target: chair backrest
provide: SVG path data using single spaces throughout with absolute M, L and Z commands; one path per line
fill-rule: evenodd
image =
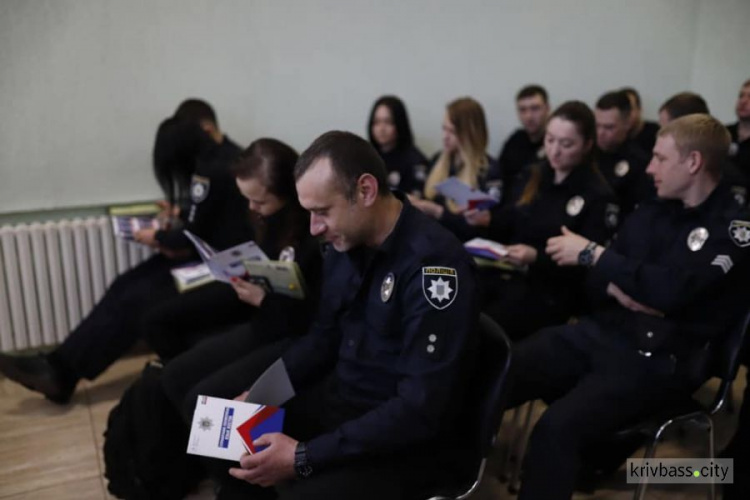
M 732 327 L 724 338 L 717 344 L 713 348 L 713 374 L 723 380 L 710 411 L 714 413 L 722 407 L 732 383 L 736 377 L 741 361 L 740 357 L 743 347 L 750 337 L 747 332 L 750 330 L 750 309 L 741 319 L 737 324 Z

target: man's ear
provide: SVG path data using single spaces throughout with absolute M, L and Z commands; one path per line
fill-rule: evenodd
M 357 182 L 357 197 L 362 200 L 364 206 L 368 207 L 373 205 L 379 194 L 379 188 L 377 180 L 372 174 L 366 173 L 360 176 Z
M 703 168 L 704 164 L 704 159 L 702 155 L 699 151 L 693 150 L 688 153 L 686 159 L 688 170 L 691 175 L 695 175 Z

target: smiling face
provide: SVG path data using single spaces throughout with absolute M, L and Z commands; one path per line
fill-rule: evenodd
M 269 192 L 266 187 L 258 178 L 252 177 L 244 179 L 237 178 L 236 183 L 240 192 L 249 201 L 249 209 L 253 212 L 263 217 L 267 217 L 272 215 L 277 212 L 286 205 L 286 201 Z
M 314 161 L 308 170 L 298 180 L 296 184 L 300 205 L 311 213 L 310 222 L 310 233 L 314 236 L 319 237 L 328 242 L 339 252 L 344 252 L 361 245 L 367 241 L 368 229 L 371 225 L 362 200 L 358 193 L 353 201 L 348 200 L 337 181 L 329 159 L 324 157 Z
M 582 136 L 577 129 L 575 123 L 564 119 L 560 117 L 554 117 L 549 122 L 547 126 L 544 143 L 546 156 L 552 168 L 557 171 L 564 172 L 569 172 L 583 161 L 584 156 L 589 152 L 592 146 L 591 141 L 587 145 Z

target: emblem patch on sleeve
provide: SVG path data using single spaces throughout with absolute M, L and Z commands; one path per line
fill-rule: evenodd
M 457 272 L 454 268 L 440 267 L 422 267 L 423 283 L 423 292 L 428 302 L 434 307 L 439 310 L 445 309 L 452 304 L 456 297 L 458 292 L 458 279 Z
M 197 175 L 193 175 L 190 190 L 191 198 L 192 202 L 197 204 L 205 200 L 208 195 L 210 187 L 210 179 Z
M 734 220 L 730 223 L 729 230 L 729 235 L 733 242 L 740 247 L 745 247 L 750 246 L 750 222 L 742 220 Z

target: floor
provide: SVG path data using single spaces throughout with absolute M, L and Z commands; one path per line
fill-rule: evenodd
M 138 355 L 121 360 L 94 382 L 81 382 L 70 406 L 62 407 L 50 403 L 33 393 L 4 379 L 0 379 L 0 499 L 25 500 L 97 500 L 113 498 L 107 492 L 103 472 L 101 448 L 108 413 L 117 402 L 124 389 L 131 383 L 149 358 L 149 355 Z M 509 440 L 509 425 L 504 425 L 500 433 L 499 443 L 479 491 L 473 498 L 502 500 L 515 498 L 496 477 L 500 467 L 500 459 Z M 660 448 L 659 455 L 672 457 L 705 456 L 697 430 L 688 430 L 685 436 L 667 440 Z M 649 489 L 648 498 L 659 500 L 705 498 L 706 490 L 696 486 L 653 485 Z M 576 494 L 575 500 L 616 500 L 632 498 L 632 491 L 625 482 L 623 473 L 617 475 L 593 495 Z M 724 445 L 733 432 L 736 416 L 723 411 L 716 420 L 718 450 Z M 203 483 L 199 491 L 187 497 L 191 500 L 200 500 L 212 498 L 210 483 Z M 743 373 L 734 388 L 736 404 L 739 406 L 745 377 Z M 710 386 L 701 390 L 702 397 L 710 397 Z M 536 417 L 543 410 L 537 408 Z

